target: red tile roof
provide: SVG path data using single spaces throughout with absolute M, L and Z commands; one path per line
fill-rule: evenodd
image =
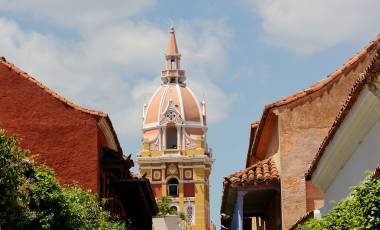
M 48 94 L 68 106 L 74 109 L 93 116 L 106 119 L 107 123 L 109 126 L 111 130 L 117 146 L 119 148 L 116 150 L 122 153 L 122 149 L 111 121 L 107 113 L 90 109 L 84 108 L 74 103 L 62 96 L 57 93 L 41 83 L 27 73 L 23 71 L 8 61 L 3 57 L 0 57 L 0 65 L 2 65 L 6 66 L 10 70 L 15 72 L 19 76 L 35 84 L 36 85 Z
M 317 92 L 325 88 L 338 80 L 348 72 L 355 68 L 362 60 L 368 56 L 368 54 L 379 47 L 380 33 L 362 50 L 353 57 L 342 66 L 334 72 L 315 84 L 304 90 L 289 96 L 283 98 L 270 104 L 265 105 L 263 113 L 258 127 L 256 131 L 255 138 L 249 153 L 255 155 L 260 141 L 261 135 L 263 131 L 267 118 L 270 113 L 274 108 L 278 108 L 282 106 L 289 105 L 307 96 L 312 95 Z M 249 167 L 249 157 L 247 157 L 246 162 L 246 166 Z
M 270 184 L 276 182 L 278 182 L 280 178 L 275 161 L 274 162 L 273 156 L 269 158 L 261 161 L 249 167 L 224 178 L 224 185 L 230 184 L 234 186 L 248 185 L 253 184 L 253 185 L 260 184 Z
M 361 75 L 355 82 L 348 97 L 346 99 L 342 107 L 336 117 L 327 135 L 323 141 L 315 157 L 312 162 L 310 167 L 306 174 L 306 178 L 310 180 L 310 178 L 317 167 L 320 160 L 323 155 L 325 150 L 330 142 L 333 138 L 335 134 L 357 100 L 365 85 L 369 83 L 375 77 L 376 73 L 380 73 L 380 47 L 377 47 L 374 55 L 369 65 Z
M 35 84 L 47 93 L 54 97 L 58 100 L 71 107 L 79 111 L 93 115 L 99 116 L 102 117 L 108 117 L 107 113 L 84 108 L 70 101 L 64 97 L 60 95 L 54 91 L 50 89 L 25 72 L 20 69 L 13 64 L 9 62 L 3 57 L 1 57 L 0 60 L 0 64 L 1 64 L 7 67 L 18 74 L 19 76 L 24 78 L 34 83 Z
M 372 174 L 371 177 L 372 178 L 380 178 L 380 164 L 379 164 Z

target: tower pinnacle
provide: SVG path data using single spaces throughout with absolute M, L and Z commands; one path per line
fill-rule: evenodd
M 178 50 L 175 34 L 174 27 L 170 25 L 169 34 L 169 43 L 167 52 L 166 57 L 166 65 L 165 69 L 161 73 L 161 79 L 164 84 L 173 83 L 180 84 L 184 84 L 185 79 L 186 79 L 184 70 L 181 70 L 180 62 L 181 56 Z
M 178 49 L 175 34 L 174 27 L 172 26 L 170 26 L 169 35 L 169 43 L 168 47 L 167 56 L 175 56 L 180 55 Z

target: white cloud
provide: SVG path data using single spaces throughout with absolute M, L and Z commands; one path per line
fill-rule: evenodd
M 137 23 L 129 20 L 87 30 L 80 30 L 82 36 L 73 40 L 22 29 L 16 22 L 10 19 L 0 18 L 0 54 L 53 89 L 78 104 L 108 112 L 120 137 L 138 138 L 140 134 L 142 106 L 144 99 L 148 100 L 160 82 L 159 74 L 164 65 L 164 55 L 167 45 L 167 31 L 160 30 L 158 26 L 146 21 Z M 183 22 L 178 25 L 177 39 L 183 55 L 183 62 L 190 80 L 190 86 L 200 97 L 204 91 L 208 104 L 209 122 L 217 122 L 225 118 L 228 112 L 234 96 L 224 92 L 212 81 L 220 78 L 223 73 L 220 68 L 225 62 L 229 34 L 226 24 L 220 21 L 210 21 L 203 24 L 199 22 Z
M 155 2 L 155 0 L 114 0 L 110 1 L 76 0 L 17 0 L 0 0 L 0 11 L 7 12 L 12 12 L 24 15 L 27 15 L 37 19 L 46 19 L 65 26 L 82 26 L 91 27 L 128 19 L 128 17 L 136 15 L 143 12 L 151 7 Z
M 263 38 L 269 43 L 276 46 L 285 48 L 302 55 L 310 55 L 325 49 L 341 43 L 352 42 L 367 40 L 372 36 L 376 35 L 380 30 L 380 15 L 378 11 L 380 7 L 380 1 L 376 0 L 363 0 L 359 1 L 355 0 L 305 0 L 301 1 L 297 0 L 269 0 L 265 1 L 255 0 L 244 0 L 244 2 L 256 12 L 260 20 L 263 31 Z

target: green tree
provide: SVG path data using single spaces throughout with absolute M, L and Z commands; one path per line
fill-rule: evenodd
M 89 191 L 85 191 L 76 185 L 64 187 L 60 186 L 51 169 L 46 166 L 37 164 L 32 159 L 28 157 L 28 151 L 17 146 L 17 140 L 14 136 L 10 137 L 6 137 L 3 131 L 0 129 L 0 229 L 125 229 L 124 224 L 115 221 L 111 221 L 110 213 L 102 209 L 95 194 Z
M 172 204 L 172 200 L 171 198 L 166 196 L 161 196 L 157 202 L 157 204 L 159 211 L 159 212 L 156 217 L 163 217 L 167 215 L 177 215 L 178 213 L 178 212 L 175 208 L 171 207 L 170 206 L 171 202 Z
M 324 216 L 321 220 L 312 219 L 297 227 L 298 230 L 302 230 L 317 229 L 315 230 L 330 229 L 380 229 L 380 178 L 374 178 L 372 179 L 368 179 L 359 185 L 354 187 L 352 192 L 348 198 L 337 204 L 332 211 Z

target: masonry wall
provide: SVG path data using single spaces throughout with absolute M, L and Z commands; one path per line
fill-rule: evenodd
M 354 69 L 347 71 L 339 81 L 335 82 L 318 93 L 311 96 L 307 96 L 288 106 L 279 108 L 279 124 L 281 171 L 281 185 L 282 213 L 283 229 L 287 229 L 299 219 L 307 210 L 305 182 L 304 176 L 321 143 L 326 135 L 330 127 L 348 94 L 355 80 L 363 70 L 368 60 L 362 62 Z
M 34 83 L 20 76 L 15 72 L 4 65 L 0 65 L 0 127 L 6 130 L 7 134 L 11 135 L 15 134 L 19 138 L 22 147 L 30 150 L 33 155 L 37 156 L 37 160 L 42 163 L 45 163 L 54 169 L 60 182 L 64 184 L 69 184 L 75 181 L 84 187 L 97 191 L 98 187 L 98 159 L 99 155 L 97 139 L 98 138 L 97 121 L 95 117 L 72 108 L 50 95 Z

